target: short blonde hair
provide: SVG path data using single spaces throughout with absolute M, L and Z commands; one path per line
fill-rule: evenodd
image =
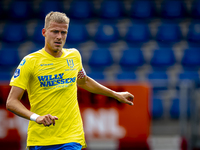
M 51 21 L 58 23 L 64 23 L 69 24 L 70 19 L 67 17 L 65 13 L 58 12 L 54 12 L 52 11 L 46 15 L 45 20 L 45 26 L 43 26 L 47 29 L 49 26 Z

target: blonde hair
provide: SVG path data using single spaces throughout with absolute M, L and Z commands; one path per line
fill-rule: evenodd
M 67 17 L 65 13 L 58 12 L 54 12 L 52 11 L 46 15 L 45 20 L 45 26 L 43 26 L 47 29 L 49 26 L 51 22 L 52 21 L 58 23 L 64 23 L 69 24 L 70 19 Z

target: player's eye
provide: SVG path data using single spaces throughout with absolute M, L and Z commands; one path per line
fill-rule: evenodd
M 51 31 L 54 33 L 59 33 L 59 31 L 55 30 Z
M 61 31 L 61 35 L 62 33 L 63 35 L 68 33 L 65 31 Z

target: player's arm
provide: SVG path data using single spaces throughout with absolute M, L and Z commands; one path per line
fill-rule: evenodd
M 55 120 L 59 119 L 58 118 L 54 116 L 48 115 L 50 114 L 43 116 L 37 116 L 33 115 L 34 113 L 27 109 L 20 101 L 23 95 L 24 91 L 24 89 L 14 86 L 12 86 L 8 97 L 7 99 L 6 106 L 7 109 L 17 115 L 26 119 L 32 120 L 34 120 L 34 116 L 35 117 L 35 121 L 39 124 L 43 124 L 44 126 L 48 126 L 52 124 L 55 125 Z M 31 118 L 32 115 L 32 119 Z
M 91 78 L 86 75 L 84 77 L 80 78 L 77 79 L 77 82 L 78 86 L 92 93 L 104 95 L 110 97 L 112 97 L 123 103 L 126 103 L 130 105 L 133 105 L 133 102 L 134 96 L 128 92 L 116 92 L 108 88 L 97 82 Z
M 16 114 L 17 115 L 27 119 L 31 118 L 30 117 L 33 113 L 28 110 L 20 101 L 20 100 L 24 93 L 24 90 L 23 89 L 18 87 L 12 86 L 8 97 L 7 99 L 6 108 L 10 111 Z

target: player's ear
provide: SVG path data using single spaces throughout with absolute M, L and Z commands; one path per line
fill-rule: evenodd
M 42 34 L 45 38 L 46 34 L 46 29 L 44 27 L 42 30 Z

